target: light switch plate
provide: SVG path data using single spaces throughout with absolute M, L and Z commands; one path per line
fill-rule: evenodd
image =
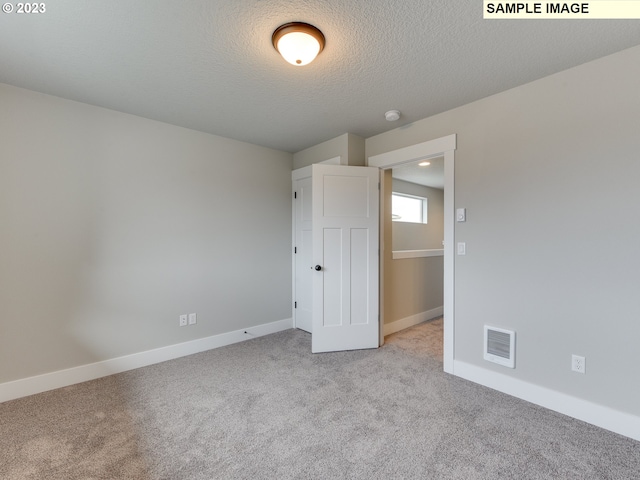
M 466 220 L 466 208 L 459 208 L 457 209 L 456 210 L 456 221 L 459 222 L 465 222 Z
M 457 254 L 460 255 L 466 255 L 466 243 L 464 242 L 458 242 L 457 245 Z

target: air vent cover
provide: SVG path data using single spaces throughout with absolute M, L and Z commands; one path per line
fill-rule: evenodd
M 484 325 L 484 359 L 511 368 L 515 368 L 515 332 L 495 327 Z

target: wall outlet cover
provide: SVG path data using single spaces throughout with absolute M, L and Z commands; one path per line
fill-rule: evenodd
M 583 374 L 585 374 L 586 370 L 586 361 L 585 357 L 577 355 L 572 355 L 572 362 L 571 367 L 572 371 Z

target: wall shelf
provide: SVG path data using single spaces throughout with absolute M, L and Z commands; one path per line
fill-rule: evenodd
M 409 250 L 393 251 L 392 254 L 394 260 L 401 259 L 427 257 L 444 256 L 444 249 L 425 249 L 423 250 Z

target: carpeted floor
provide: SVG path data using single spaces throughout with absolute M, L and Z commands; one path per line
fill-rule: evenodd
M 378 350 L 311 355 L 309 334 L 293 330 L 62 389 L 0 404 L 0 478 L 7 479 L 342 479 L 640 479 L 640 443 L 443 373 L 441 360 L 442 322 L 438 319 L 388 337 L 385 346 Z

